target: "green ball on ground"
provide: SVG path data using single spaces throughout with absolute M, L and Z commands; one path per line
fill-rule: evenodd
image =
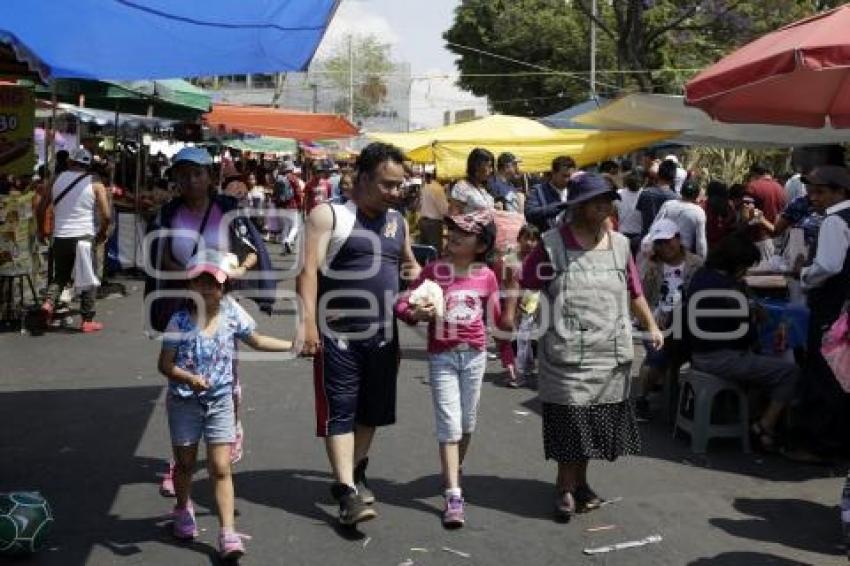
M 12 492 L 10 493 L 0 493 L 0 555 L 23 555 L 35 553 L 43 548 L 52 527 L 54 520 L 51 508 L 46 499 L 39 492 Z

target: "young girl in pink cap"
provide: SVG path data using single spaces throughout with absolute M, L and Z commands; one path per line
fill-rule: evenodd
M 213 485 L 221 529 L 219 544 L 222 558 L 228 560 L 237 559 L 244 554 L 243 537 L 234 531 L 234 502 L 230 450 L 236 434 L 233 394 L 233 362 L 235 355 L 235 338 L 258 350 L 272 352 L 291 351 L 292 342 L 257 334 L 255 322 L 236 302 L 224 294 L 228 273 L 237 266 L 227 258 L 233 255 L 206 249 L 193 257 L 187 266 L 189 305 L 173 313 L 164 336 L 158 365 L 159 371 L 170 380 L 166 406 L 175 462 L 174 481 L 177 501 L 173 513 L 173 531 L 176 538 L 193 540 L 199 533 L 190 497 L 192 476 L 197 461 L 198 445 L 202 437 L 206 439 L 210 478 Z
M 460 470 L 475 428 L 481 385 L 486 367 L 487 317 L 505 331 L 512 331 L 518 285 L 513 275 L 509 279 L 504 307 L 500 309 L 500 292 L 496 274 L 484 263 L 495 242 L 496 228 L 491 215 L 487 210 L 450 217 L 448 223 L 450 230 L 445 257 L 426 266 L 419 277 L 411 286 L 412 291 L 401 296 L 395 310 L 401 319 L 412 324 L 423 321 L 429 323 L 428 340 L 430 377 L 446 500 L 442 523 L 448 528 L 459 528 L 465 523 L 464 504 L 460 482 Z M 425 294 L 418 289 L 423 285 L 434 292 Z

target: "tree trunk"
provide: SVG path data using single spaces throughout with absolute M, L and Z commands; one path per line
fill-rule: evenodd
M 645 10 L 643 0 L 627 0 L 626 16 L 623 27 L 620 31 L 620 36 L 617 46 L 618 59 L 622 60 L 626 69 L 633 71 L 632 75 L 640 88 L 641 92 L 650 92 L 654 90 L 651 74 L 648 70 L 648 61 L 643 14 Z

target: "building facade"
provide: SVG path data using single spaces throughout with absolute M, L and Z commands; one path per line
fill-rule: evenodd
M 349 86 L 333 80 L 321 70 L 312 68 L 306 72 L 273 74 L 233 75 L 196 79 L 196 83 L 213 93 L 214 102 L 244 105 L 269 106 L 302 111 L 348 115 L 350 94 Z M 353 122 L 364 131 L 407 132 L 411 122 L 411 75 L 410 64 L 397 62 L 391 72 L 377 78 L 368 79 L 353 77 L 352 88 L 357 93 L 367 85 L 378 88 L 377 101 L 366 115 L 355 113 Z

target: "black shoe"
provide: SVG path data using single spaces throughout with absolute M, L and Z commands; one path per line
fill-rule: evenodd
M 354 470 L 354 480 L 356 489 L 360 498 L 366 505 L 373 505 L 376 499 L 373 492 L 369 488 L 365 472 L 368 465 L 368 458 L 364 458 L 357 465 Z
M 603 500 L 586 484 L 577 487 L 574 493 L 575 504 L 577 513 L 585 513 L 600 508 Z
M 555 500 L 555 519 L 560 522 L 569 522 L 576 510 L 576 504 L 572 493 L 565 490 L 559 490 Z
M 639 423 L 646 423 L 651 422 L 652 416 L 648 399 L 642 397 L 635 400 L 634 405 L 634 410 L 636 421 Z
M 352 487 L 339 483 L 335 483 L 331 488 L 331 492 L 339 504 L 339 523 L 346 526 L 352 526 L 375 518 L 377 514 L 371 506 L 364 503 L 357 493 Z

